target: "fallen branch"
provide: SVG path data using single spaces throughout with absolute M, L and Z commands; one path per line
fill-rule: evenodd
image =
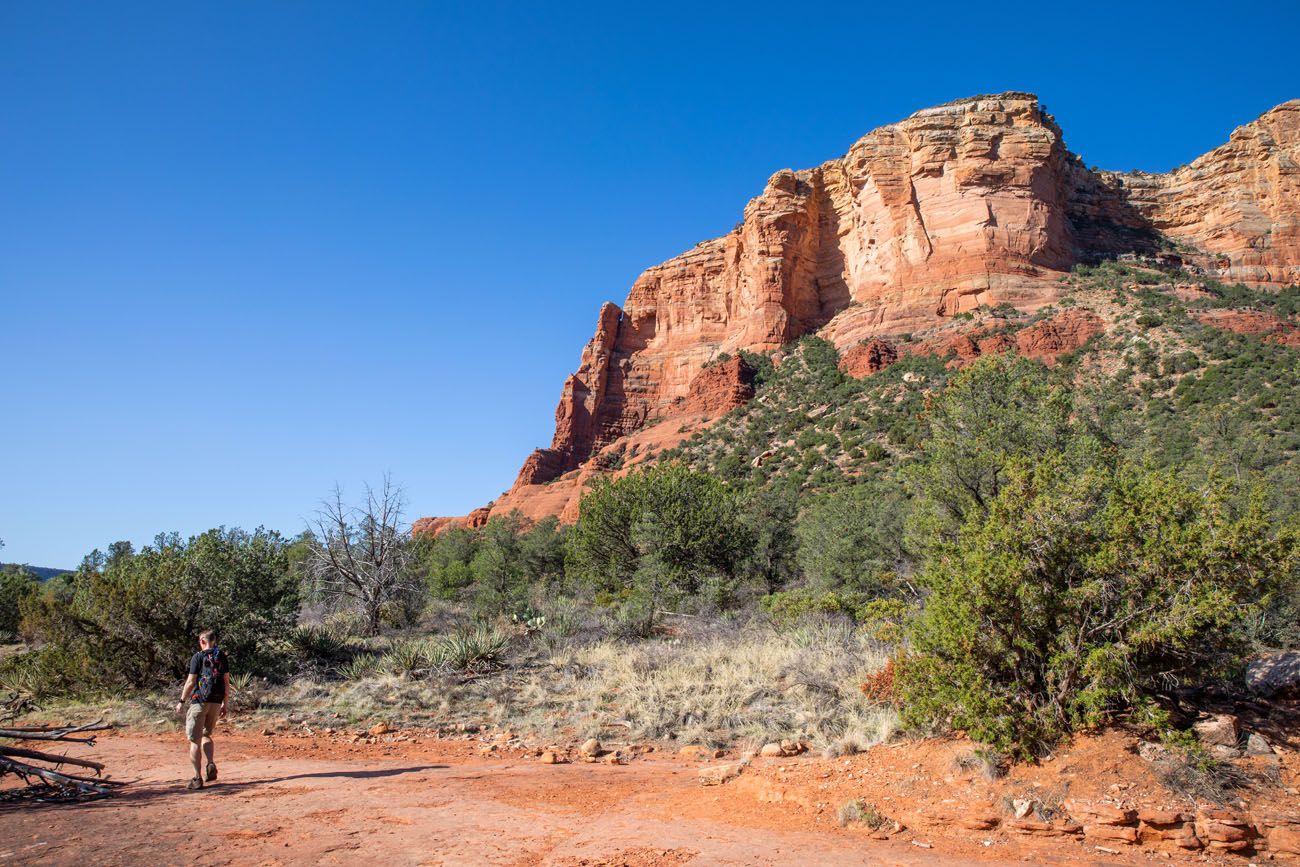
M 9 728 L 0 728 L 0 737 L 19 740 L 33 740 L 62 741 L 87 744 L 93 747 L 96 737 L 93 735 L 88 738 L 69 737 L 72 735 L 89 731 L 101 731 L 111 729 L 110 725 L 97 720 L 93 723 L 77 726 L 55 727 L 48 726 Z
M 105 796 L 124 783 L 102 778 L 104 764 L 92 760 L 45 752 L 20 746 L 0 745 L 0 777 L 13 774 L 25 782 L 28 788 L 14 792 L 6 792 L 6 796 L 44 800 L 42 784 L 54 790 L 63 801 Z M 101 720 L 80 725 L 0 726 L 0 738 L 18 741 L 60 742 L 94 745 L 97 736 L 77 737 L 82 733 L 103 731 L 112 727 Z M 65 766 L 88 769 L 94 772 L 94 778 L 64 771 Z M 8 707 L 23 708 L 15 700 L 7 703 Z M 7 721 L 14 720 L 15 714 L 8 714 Z
M 71 788 L 87 794 L 107 795 L 111 793 L 112 788 L 124 785 L 124 783 L 110 780 L 103 780 L 62 773 L 17 761 L 0 756 L 0 775 L 12 773 L 29 783 L 35 778 L 59 788 Z
M 101 763 L 89 760 L 76 758 L 64 755 L 58 755 L 15 747 L 0 746 L 0 756 L 30 759 L 50 763 L 57 766 L 65 764 L 91 768 L 98 772 L 103 770 L 105 766 Z

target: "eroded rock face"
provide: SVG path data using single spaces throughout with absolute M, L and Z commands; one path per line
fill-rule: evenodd
M 1300 329 L 1294 323 L 1269 314 L 1250 310 L 1210 310 L 1195 314 L 1198 320 L 1210 326 L 1243 334 L 1259 337 L 1265 342 L 1294 347 L 1300 347 Z
M 917 355 L 955 356 L 949 367 L 963 367 L 982 356 L 1012 351 L 1052 366 L 1064 355 L 1079 350 L 1092 337 L 1104 330 L 1105 324 L 1093 311 L 1072 308 L 1011 333 L 1000 332 L 990 333 L 980 327 L 969 331 L 953 331 L 935 336 L 904 347 L 906 354 Z
M 682 409 L 685 413 L 717 417 L 748 402 L 754 395 L 754 372 L 741 358 L 733 357 L 726 361 L 703 369 L 690 384 Z
M 1151 240 L 1140 215 L 1065 150 L 1059 129 L 1030 94 L 1001 94 L 928 109 L 864 136 L 845 156 L 809 170 L 777 172 L 747 208 L 738 228 L 641 274 L 622 309 L 607 303 L 577 369 L 562 389 L 551 453 L 531 456 L 516 485 L 544 483 L 582 464 L 592 452 L 654 418 L 677 413 L 704 364 L 721 352 L 773 349 L 796 337 L 820 329 L 841 313 L 840 330 L 900 331 L 927 325 L 978 305 L 1008 302 L 1028 309 L 1055 300 L 1061 290 L 1049 280 L 1087 255 L 1135 249 L 1134 238 Z
M 878 338 L 876 338 L 851 348 L 841 356 L 840 367 L 843 372 L 856 378 L 861 378 L 879 372 L 897 361 L 899 356 L 897 349 L 891 344 Z
M 1014 337 L 1016 350 L 1021 355 L 1039 360 L 1052 367 L 1062 355 L 1077 351 L 1104 328 L 1104 322 L 1091 311 L 1075 309 L 1066 311 L 1032 325 L 1016 333 Z
M 1210 253 L 1210 272 L 1218 278 L 1230 282 L 1284 284 L 1300 282 L 1300 100 L 1290 100 L 1234 131 L 1227 143 L 1179 169 L 1165 174 L 1108 174 L 1105 179 L 1164 234 Z
M 1168 175 L 1095 174 L 1065 148 L 1060 130 L 1031 94 L 1009 93 L 963 100 L 922 111 L 863 136 L 844 156 L 811 169 L 778 171 L 746 208 L 737 229 L 645 271 L 634 283 L 623 306 L 605 304 L 576 370 L 562 387 L 552 444 L 528 456 L 511 491 L 495 507 L 575 515 L 582 476 L 592 455 L 654 422 L 702 411 L 719 389 L 732 391 L 724 403 L 747 399 L 742 388 L 700 374 L 722 352 L 769 350 L 814 331 L 844 350 L 870 340 L 936 327 L 957 313 L 1007 303 L 1029 312 L 1060 299 L 1059 276 L 1074 265 L 1128 252 L 1157 253 L 1161 233 L 1207 252 L 1196 263 L 1223 278 L 1279 283 L 1300 280 L 1300 152 L 1300 101 L 1288 102 L 1234 133 L 1226 145 Z M 1101 324 L 1064 314 L 1020 333 L 947 336 L 961 360 L 1012 349 L 1048 362 L 1082 345 Z M 864 372 L 889 362 L 879 346 L 856 354 Z M 550 491 L 555 483 L 579 490 Z

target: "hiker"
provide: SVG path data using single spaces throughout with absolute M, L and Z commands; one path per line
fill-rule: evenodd
M 186 788 L 193 790 L 201 789 L 205 783 L 216 780 L 218 771 L 214 759 L 214 747 L 212 733 L 218 718 L 226 716 L 229 693 L 229 668 L 226 653 L 217 647 L 213 630 L 204 630 L 198 637 L 200 651 L 191 658 L 186 679 L 175 712 L 181 714 L 188 700 L 189 706 L 185 713 L 185 728 L 194 775 Z M 200 762 L 206 757 L 206 769 Z

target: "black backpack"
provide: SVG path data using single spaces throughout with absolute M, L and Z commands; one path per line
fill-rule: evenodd
M 220 649 L 215 647 L 203 651 L 203 662 L 198 684 L 192 696 L 193 700 L 202 703 L 209 702 L 215 686 L 220 675 L 219 668 L 219 659 Z

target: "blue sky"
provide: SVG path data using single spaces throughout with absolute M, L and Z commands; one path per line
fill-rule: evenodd
M 352 493 L 388 472 L 407 490 L 410 516 L 463 513 L 505 490 L 529 450 L 549 443 L 555 402 L 605 299 L 621 301 L 638 271 L 729 229 L 775 169 L 807 167 L 841 154 L 861 134 L 926 106 L 975 93 L 1037 91 L 1089 165 L 1167 170 L 1223 142 L 1234 127 L 1300 92 L 1292 40 L 1300 30 L 1300 5 L 1280 4 L 864 4 L 542 4 L 391 2 L 66 3 L 47 0 L 0 4 L 0 540 L 0 559 L 63 567 L 119 538 L 144 543 L 159 531 L 262 525 L 294 534 L 336 482 Z

